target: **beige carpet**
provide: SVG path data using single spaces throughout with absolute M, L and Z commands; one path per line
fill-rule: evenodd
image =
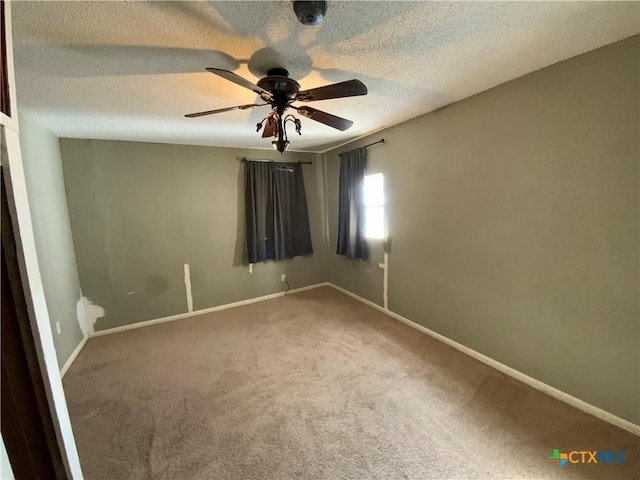
M 85 479 L 358 479 L 639 478 L 640 439 L 538 392 L 328 287 L 194 318 L 90 339 L 63 380 Z M 554 450 L 625 450 L 626 464 L 567 464 L 561 469 L 548 459 Z

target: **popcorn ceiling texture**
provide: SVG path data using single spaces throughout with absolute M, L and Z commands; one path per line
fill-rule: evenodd
M 369 96 L 314 102 L 314 107 L 355 121 L 354 127 L 344 133 L 303 118 L 303 136 L 295 138 L 291 149 L 320 151 L 354 138 L 417 116 L 557 62 L 639 33 L 640 4 L 633 2 L 329 2 L 325 21 L 317 27 L 305 27 L 296 20 L 290 1 L 264 2 L 12 2 L 18 99 L 21 108 L 60 137 L 70 137 L 255 148 L 270 146 L 252 127 L 268 113 L 267 107 L 187 120 L 183 114 L 249 103 L 257 99 L 253 93 L 204 71 L 205 67 L 227 68 L 255 82 L 271 65 L 282 64 L 305 89 L 353 78 L 361 79 L 369 88 Z

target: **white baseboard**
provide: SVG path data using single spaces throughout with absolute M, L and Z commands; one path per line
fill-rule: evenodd
M 640 426 L 577 398 L 558 389 L 542 382 L 431 330 L 404 317 L 338 286 L 329 282 L 320 283 L 290 290 L 286 293 L 291 294 L 322 287 L 328 286 L 369 306 L 421 332 L 426 334 L 507 375 L 531 387 L 595 417 L 605 421 L 636 435 L 640 436 Z M 187 318 L 272 299 L 284 296 L 285 292 L 276 293 L 182 314 L 175 315 L 95 332 L 90 332 L 83 339 L 71 355 L 60 371 L 63 377 L 85 344 L 88 338 L 105 335 L 167 322 Z
M 284 296 L 285 292 L 279 292 L 262 296 L 218 306 L 186 313 L 145 321 L 123 326 L 88 333 L 88 337 L 95 337 L 145 327 L 162 323 L 183 319 L 245 305 L 251 304 Z M 331 285 L 327 282 L 317 284 L 288 290 L 286 294 L 291 294 Z
M 577 398 L 540 381 L 452 340 L 402 316 L 384 308 L 345 289 L 329 282 L 331 287 L 415 329 L 430 336 L 503 373 L 537 390 L 595 417 L 621 428 L 633 434 L 640 436 L 640 426 Z
M 60 375 L 62 379 L 86 343 L 88 339 L 88 337 L 86 334 L 81 341 L 75 349 L 71 354 L 65 363 L 60 370 Z

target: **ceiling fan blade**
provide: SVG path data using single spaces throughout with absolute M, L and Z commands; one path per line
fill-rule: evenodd
M 190 118 L 198 117 L 213 114 L 219 113 L 236 110 L 243 110 L 259 106 L 263 106 L 268 104 L 249 104 L 247 105 L 242 105 L 213 110 L 187 114 L 186 113 L 185 117 Z
M 230 71 L 226 70 L 208 67 L 206 70 L 223 78 L 243 87 L 251 90 L 255 93 L 259 95 L 263 100 L 267 101 L 272 98 L 272 94 L 251 82 L 236 74 Z
M 301 101 L 313 101 L 354 96 L 365 95 L 368 93 L 367 87 L 360 81 L 356 79 L 333 84 L 299 92 L 294 100 Z
M 339 130 L 344 131 L 348 129 L 353 125 L 353 121 L 342 118 L 307 106 L 297 107 L 291 107 L 294 108 L 303 116 L 324 124 Z
M 276 120 L 273 116 L 269 116 L 266 120 L 262 135 L 262 138 L 267 138 L 272 137 L 276 134 L 277 130 L 277 124 Z

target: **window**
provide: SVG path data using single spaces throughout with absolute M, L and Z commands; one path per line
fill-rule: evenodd
M 245 211 L 246 217 L 245 264 L 254 263 L 267 260 L 282 260 L 301 255 L 309 255 L 313 253 L 310 231 L 302 167 L 300 163 L 253 161 L 245 161 Z
M 384 177 L 382 173 L 377 174 L 366 175 L 364 181 L 364 196 L 365 218 L 365 234 L 366 238 L 375 239 L 383 239 L 385 234 L 384 195 Z

